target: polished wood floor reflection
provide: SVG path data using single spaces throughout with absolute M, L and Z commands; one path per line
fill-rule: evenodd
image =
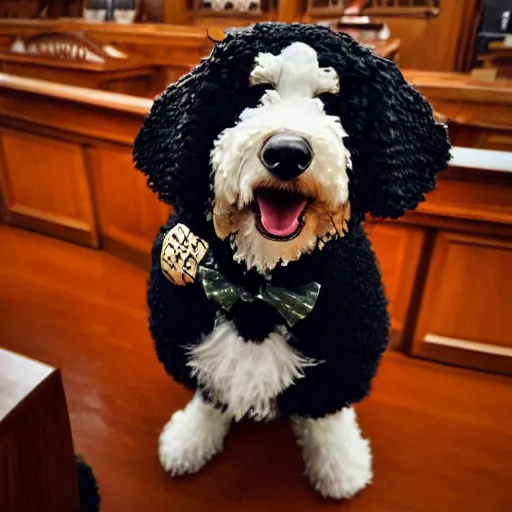
M 364 433 L 371 438 L 375 461 L 375 482 L 365 491 L 347 503 L 324 501 L 311 491 L 302 474 L 301 456 L 286 420 L 265 424 L 240 423 L 233 428 L 223 453 L 197 476 L 173 480 L 161 470 L 156 455 L 157 434 L 172 412 L 186 403 L 190 395 L 172 382 L 158 363 L 147 331 L 145 304 L 145 274 L 107 254 L 0 225 L 0 343 L 8 348 L 62 369 L 70 412 L 76 450 L 84 455 L 97 474 L 104 501 L 103 512 L 186 512 L 232 511 L 256 512 L 286 510 L 299 512 L 329 510 L 376 512 L 508 512 L 512 510 L 512 379 L 418 361 L 392 352 L 385 357 L 371 397 L 357 408 Z

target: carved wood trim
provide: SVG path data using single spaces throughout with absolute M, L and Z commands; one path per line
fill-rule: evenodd
M 120 52 L 116 53 L 106 51 L 95 43 L 80 33 L 76 33 L 52 31 L 37 34 L 15 41 L 11 47 L 11 53 L 16 53 L 34 56 L 41 56 L 70 61 L 98 63 L 104 63 L 109 60 L 118 60 L 127 57 Z

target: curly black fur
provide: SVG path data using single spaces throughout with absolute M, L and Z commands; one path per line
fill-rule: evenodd
M 149 292 L 150 326 L 160 360 L 175 379 L 193 389 L 198 388 L 187 367 L 184 346 L 197 344 L 202 335 L 212 330 L 218 307 L 207 300 L 201 286 L 173 287 L 161 273 L 159 257 L 164 234 L 175 223 L 184 223 L 197 235 L 207 240 L 222 271 L 231 279 L 254 291 L 258 290 L 263 278 L 233 261 L 230 246 L 216 238 L 211 220 L 207 216 L 211 201 L 209 156 L 215 139 L 226 128 L 233 126 L 244 108 L 256 106 L 263 92 L 261 87 L 249 87 L 248 78 L 257 54 L 262 51 L 277 54 L 293 42 L 300 41 L 316 49 L 321 67 L 333 67 L 340 77 L 341 91 L 338 96 L 326 95 L 321 98 L 328 113 L 339 117 L 349 137 L 345 141 L 352 157 L 353 167 L 349 174 L 352 217 L 349 236 L 328 243 L 323 251 L 316 251 L 272 272 L 272 284 L 287 287 L 311 281 L 320 282 L 322 289 L 313 313 L 292 328 L 293 342 L 304 355 L 325 361 L 322 365 L 306 369 L 306 376 L 278 397 L 279 409 L 286 413 L 320 417 L 362 399 L 366 395 L 387 341 L 389 322 L 378 266 L 361 224 L 366 213 L 394 218 L 415 207 L 435 185 L 436 173 L 448 166 L 449 143 L 445 127 L 436 123 L 430 105 L 403 77 L 395 64 L 380 57 L 348 36 L 320 26 L 261 23 L 247 29 L 234 31 L 214 47 L 210 56 L 168 89 L 154 104 L 135 142 L 134 157 L 137 167 L 147 175 L 149 185 L 163 201 L 173 205 L 175 213 L 159 233 L 154 246 Z M 263 303 L 248 304 L 240 302 L 229 313 L 245 340 L 261 342 L 281 320 L 275 310 Z
M 100 508 L 100 496 L 95 476 L 91 468 L 80 455 L 75 456 L 75 464 L 78 476 L 79 500 L 79 512 L 98 512 Z

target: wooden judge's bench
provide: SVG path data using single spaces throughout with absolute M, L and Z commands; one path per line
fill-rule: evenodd
M 214 13 L 201 17 L 184 2 L 166 2 L 165 20 L 176 24 L 138 24 L 92 23 L 76 19 L 0 20 L 0 183 L 3 221 L 110 253 L 146 269 L 153 238 L 169 212 L 169 207 L 158 202 L 146 185 L 143 175 L 133 169 L 130 146 L 151 104 L 150 98 L 209 54 L 212 44 L 204 27 L 228 25 L 236 18 L 223 18 Z M 444 0 L 438 13 L 435 2 L 417 2 L 424 6 L 416 9 L 410 0 L 406 18 L 397 15 L 405 2 L 396 2 L 393 16 L 377 2 L 366 2 L 365 10 L 377 24 L 383 22 L 391 31 L 385 38 L 381 27 L 366 39 L 380 55 L 397 60 L 406 78 L 430 100 L 437 115 L 448 123 L 455 154 L 449 169 L 441 174 L 438 187 L 418 209 L 397 222 L 369 219 L 366 225 L 381 265 L 392 318 L 391 347 L 413 355 L 479 369 L 512 374 L 512 295 L 509 290 L 512 277 L 512 84 L 506 80 L 482 81 L 463 71 L 471 48 L 471 23 L 466 23 L 475 13 L 475 1 Z M 297 20 L 297 2 L 277 2 L 277 7 L 244 17 L 245 23 L 262 19 Z M 301 21 L 328 23 L 338 30 L 338 22 L 310 2 L 301 3 Z
M 381 265 L 392 318 L 392 347 L 419 356 L 470 367 L 512 374 L 512 328 L 510 284 L 512 277 L 512 153 L 483 151 L 460 148 L 455 149 L 453 165 L 440 176 L 438 187 L 418 209 L 400 221 L 368 221 L 367 228 Z M 153 237 L 170 211 L 148 189 L 142 174 L 134 169 L 131 156 L 132 142 L 151 104 L 149 99 L 0 74 L 0 178 L 4 222 L 110 252 L 136 265 L 147 268 Z M 473 133 L 480 146 L 510 150 L 511 124 L 500 125 L 500 120 L 512 118 L 512 90 L 503 90 L 495 105 L 486 97 L 489 92 L 481 88 L 475 97 L 469 96 L 464 86 L 452 86 L 438 105 L 455 103 L 459 110 L 451 125 L 452 136 L 462 147 L 467 133 Z M 483 114 L 486 108 L 499 110 L 503 116 L 485 124 L 474 112 Z M 432 84 L 421 84 L 427 93 Z

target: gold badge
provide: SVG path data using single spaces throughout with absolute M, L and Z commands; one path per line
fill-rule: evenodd
M 165 236 L 161 254 L 161 265 L 162 271 L 166 277 L 172 283 L 179 286 L 184 286 L 195 282 L 197 272 L 199 264 L 206 254 L 208 249 L 208 243 L 197 237 L 183 224 L 178 224 L 169 231 Z

